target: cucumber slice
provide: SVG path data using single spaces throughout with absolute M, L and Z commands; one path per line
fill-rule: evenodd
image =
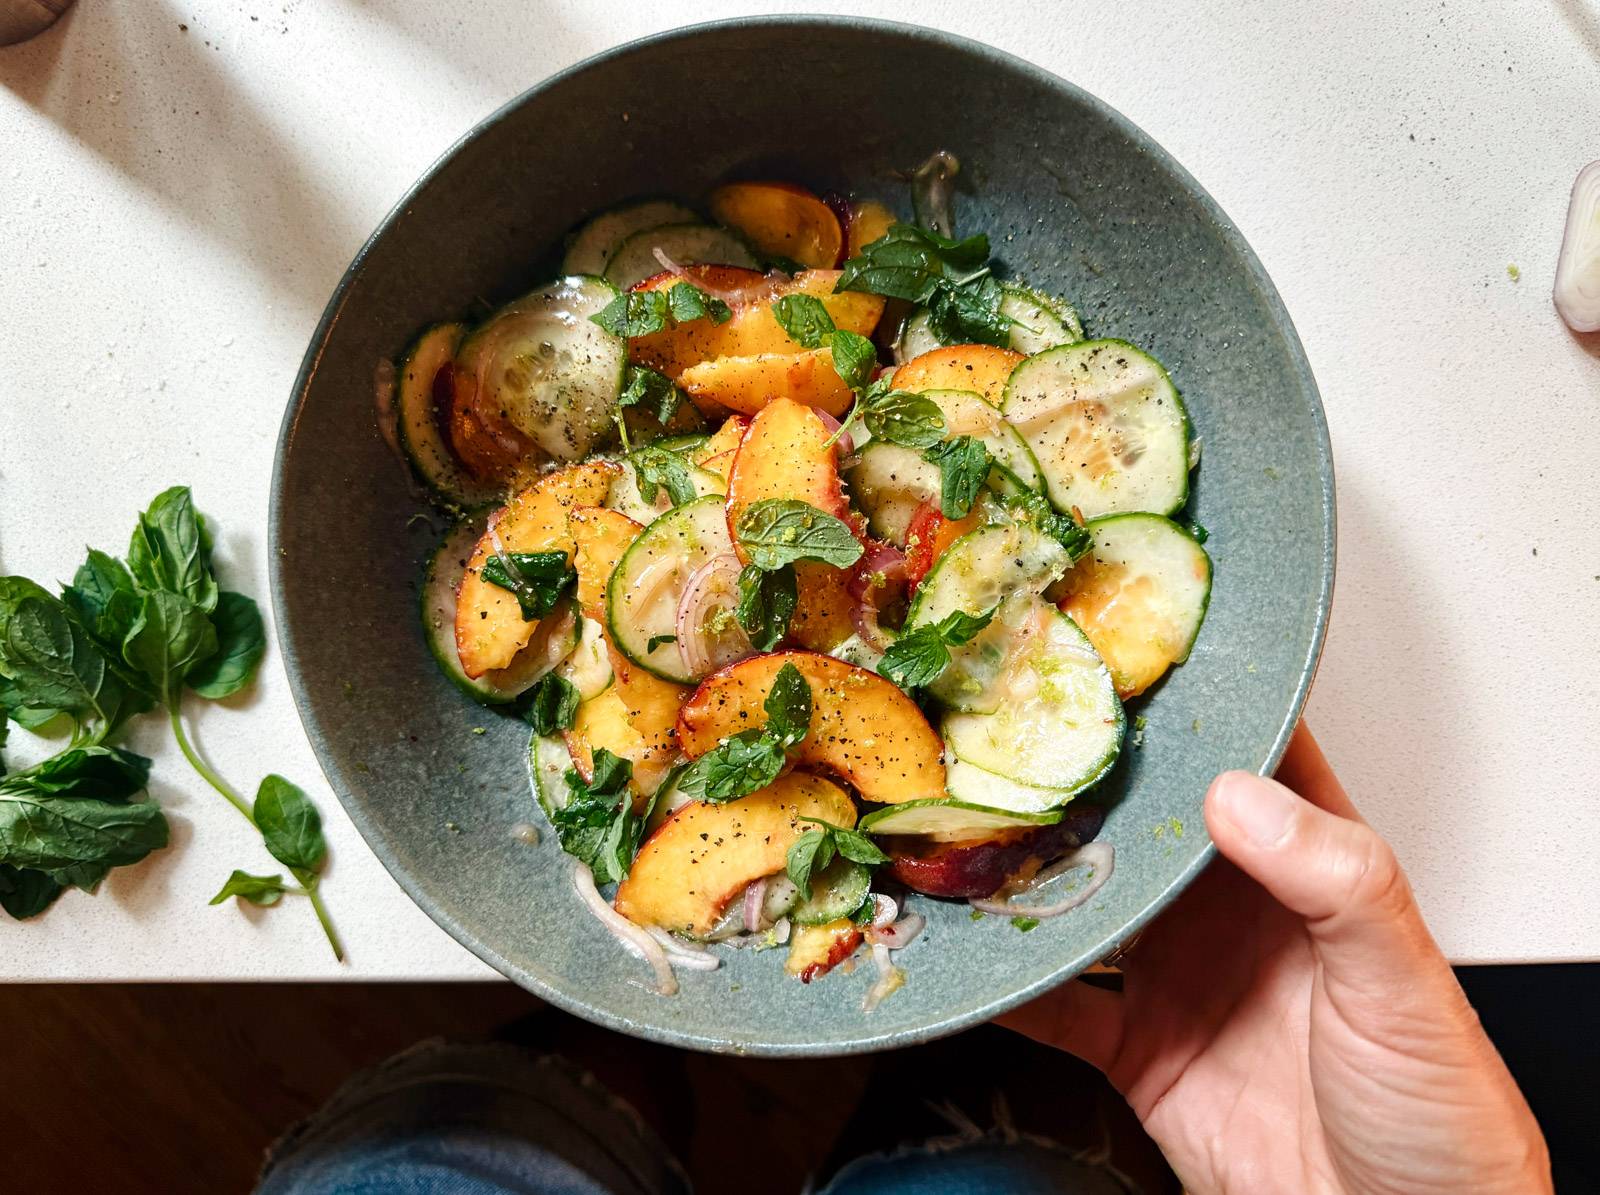
M 570 462 L 586 458 L 612 431 L 612 412 L 622 389 L 627 357 L 627 341 L 604 330 L 590 319 L 616 297 L 617 290 L 599 278 L 572 275 L 542 287 L 500 309 L 466 339 L 457 352 L 456 369 L 465 371 L 476 383 L 476 403 L 491 405 L 551 459 Z
M 672 509 L 645 528 L 620 558 L 607 586 L 608 627 L 613 642 L 627 657 L 664 680 L 692 684 L 702 679 L 689 673 L 675 640 L 651 646 L 653 637 L 676 635 L 677 609 L 689 576 L 712 558 L 732 551 L 723 498 L 711 495 Z
M 565 781 L 565 773 L 573 767 L 572 759 L 562 739 L 558 736 L 542 736 L 535 733 L 530 740 L 529 762 L 534 794 L 537 802 L 547 818 L 566 805 L 569 794 Z
M 692 434 L 667 436 L 655 441 L 653 445 L 676 453 L 691 454 L 705 445 L 709 438 L 708 434 L 700 433 Z
M 580 700 L 588 700 L 610 687 L 614 679 L 613 671 L 604 637 L 604 625 L 596 620 L 580 616 L 579 640 L 572 653 L 557 669 L 558 673 L 577 689 Z
M 883 653 L 867 641 L 858 633 L 853 633 L 831 649 L 827 654 L 870 672 L 875 672 L 883 657 Z
M 1037 460 L 1022 435 L 1006 420 L 1000 411 L 974 392 L 957 390 L 930 390 L 922 393 L 939 407 L 945 418 L 948 436 L 971 435 L 986 446 L 997 464 L 1025 489 L 1042 490 L 1043 481 Z
M 1033 613 L 1038 628 L 1025 650 L 1013 654 L 1000 684 L 1005 698 L 992 713 L 950 713 L 943 719 L 942 732 L 948 752 L 964 762 L 1025 785 L 1059 791 L 1059 803 L 1098 780 L 1113 764 L 1123 739 L 1124 713 L 1109 673 L 1085 635 L 1068 616 L 1039 600 Z
M 625 205 L 593 217 L 573 235 L 563 260 L 562 269 L 564 274 L 602 275 L 608 262 L 626 239 L 638 232 L 662 226 L 696 221 L 697 215 L 690 209 L 672 201 L 654 200 Z
M 753 269 L 759 266 L 758 260 L 741 238 L 727 230 L 699 223 L 678 223 L 642 230 L 626 238 L 608 261 L 604 273 L 605 279 L 620 290 L 626 290 L 641 281 L 661 273 L 666 269 L 657 255 L 657 250 L 676 265 L 707 264 L 726 265 Z
M 1007 383 L 1003 407 L 1005 417 L 1021 432 L 1038 459 L 1051 502 L 1064 512 L 1077 508 L 1085 519 L 1116 512 L 1143 511 L 1166 514 L 1182 506 L 1188 495 L 1189 425 L 1181 399 L 1163 367 L 1147 354 L 1120 340 L 1093 340 L 1049 350 L 1019 364 Z
M 664 486 L 658 486 L 655 502 L 646 502 L 639 491 L 636 468 L 624 457 L 624 469 L 612 484 L 604 505 L 621 513 L 637 522 L 648 524 L 670 509 L 672 505 L 670 496 Z M 720 475 L 685 462 L 692 483 L 697 497 L 724 496 L 726 492 L 726 480 Z
M 484 704 L 505 704 L 515 699 L 570 655 L 578 643 L 579 620 L 569 603 L 564 610 L 541 619 L 530 640 L 506 668 L 491 671 L 476 679 L 468 677 L 461 665 L 455 642 L 456 591 L 475 547 L 485 528 L 485 518 L 480 515 L 461 520 L 447 535 L 431 559 L 425 573 L 421 599 L 421 619 L 428 646 L 445 675 L 467 695 Z
M 1093 551 L 1078 563 L 1067 579 L 1068 594 L 1061 607 L 1080 625 L 1108 666 L 1119 691 L 1125 697 L 1144 691 L 1172 666 L 1187 660 L 1208 608 L 1213 570 L 1209 556 L 1190 534 L 1163 516 L 1134 513 L 1105 516 L 1086 524 L 1095 540 Z
M 928 501 L 937 502 L 941 485 L 939 470 L 915 450 L 884 441 L 873 441 L 859 451 L 857 463 L 844 473 L 852 498 L 865 514 L 873 533 L 898 545 L 905 545 L 909 525 L 919 506 Z
M 870 891 L 871 871 L 863 865 L 837 856 L 822 872 L 811 878 L 811 895 L 800 899 L 788 915 L 798 925 L 820 925 L 849 916 L 861 906 Z
M 857 828 L 860 832 L 881 835 L 916 834 L 938 841 L 957 841 L 987 837 L 1000 830 L 1051 825 L 1061 820 L 1063 813 L 1059 810 L 1024 813 L 993 808 L 951 798 L 939 800 L 917 800 L 881 809 L 862 818 Z
M 1008 347 L 1029 356 L 1052 348 L 1081 341 L 1083 337 L 1082 325 L 1074 308 L 1066 302 L 1020 284 L 1008 283 L 1002 286 L 1001 313 L 1015 321 L 1010 328 Z M 942 346 L 944 342 L 934 333 L 927 308 L 917 308 L 903 322 L 894 350 L 896 364 L 903 364 L 917 356 Z
M 954 799 L 1003 813 L 1029 817 L 1055 811 L 1072 796 L 1057 789 L 1020 783 L 980 768 L 952 756 L 946 758 L 946 774 L 947 790 Z
M 402 448 L 423 482 L 445 503 L 470 510 L 503 498 L 503 490 L 475 480 L 460 462 L 446 438 L 440 416 L 440 404 L 434 386 L 442 368 L 452 363 L 465 332 L 462 324 L 454 323 L 430 326 L 412 344 L 398 365 L 398 430 Z

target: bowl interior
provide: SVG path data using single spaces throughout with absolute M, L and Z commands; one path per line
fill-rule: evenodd
M 311 345 L 280 443 L 272 510 L 277 620 L 300 710 L 331 784 L 374 849 L 423 908 L 490 964 L 559 1005 L 621 1030 L 696 1047 L 780 1054 L 833 1053 L 915 1041 L 976 1022 L 1080 970 L 1134 932 L 1196 874 L 1211 855 L 1200 812 L 1206 783 L 1221 769 L 1272 767 L 1303 702 L 1325 626 L 1332 571 L 1332 468 L 1316 389 L 1286 314 L 1243 239 L 1190 177 L 1145 136 L 1101 103 L 1044 72 L 977 44 L 896 25 L 794 18 L 720 24 L 663 36 L 605 55 L 534 88 L 454 148 L 398 207 L 352 266 Z M 998 918 L 972 922 L 964 905 L 918 900 L 931 921 L 924 938 L 898 956 L 909 983 L 870 1015 L 859 1008 L 872 968 L 801 986 L 772 954 L 738 953 L 715 972 L 684 974 L 681 996 L 661 999 L 637 983 L 647 977 L 578 904 L 553 835 L 529 848 L 509 828 L 535 817 L 525 762 L 526 726 L 471 704 L 437 673 L 417 619 L 420 566 L 443 530 L 376 429 L 373 372 L 428 321 L 472 314 L 544 280 L 559 239 L 585 215 L 640 194 L 698 197 L 727 177 L 771 176 L 883 199 L 910 214 L 901 173 L 941 147 L 964 163 L 956 211 L 961 232 L 987 231 L 1005 268 L 1077 303 L 1091 334 L 1129 338 L 1164 361 L 1185 397 L 1205 453 L 1187 514 L 1208 528 L 1217 574 L 1209 615 L 1191 660 L 1129 713 L 1144 718 L 1142 746 L 1129 750 L 1097 798 L 1113 805 L 1102 836 L 1117 848 L 1116 874 L 1092 904 L 1025 934 Z

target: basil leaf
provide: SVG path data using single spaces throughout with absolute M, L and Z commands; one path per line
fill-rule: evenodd
M 177 486 L 160 493 L 140 517 L 130 543 L 128 563 L 132 575 L 138 586 L 145 591 L 161 591 L 185 598 L 206 613 L 214 609 L 218 595 L 218 588 L 211 571 L 209 546 L 202 522 L 194 508 L 189 487 Z
M 751 729 L 733 735 L 691 764 L 679 781 L 680 790 L 693 798 L 718 803 L 738 799 L 765 787 L 777 779 L 787 761 L 782 748 L 774 737 L 763 731 Z
M 980 234 L 957 241 L 909 224 L 896 223 L 880 239 L 865 246 L 860 255 L 845 262 L 835 292 L 861 291 L 905 299 L 914 303 L 927 303 L 945 280 L 963 281 L 970 273 L 982 269 L 989 253 L 987 237 Z
M 134 863 L 168 843 L 169 826 L 158 805 L 147 802 L 133 803 L 62 796 L 43 791 L 28 782 L 24 775 L 0 781 L 0 861 L 16 867 L 51 871 L 87 865 L 106 868 Z
M 826 832 L 821 830 L 805 831 L 786 851 L 786 871 L 789 878 L 806 898 L 811 895 L 811 875 L 825 865 L 828 860 L 818 861 L 818 854 L 829 841 Z
M 788 294 L 770 305 L 774 317 L 790 338 L 809 350 L 821 347 L 827 337 L 835 333 L 835 324 L 822 300 L 810 294 Z
M 510 552 L 491 555 L 482 566 L 480 576 L 487 582 L 507 590 L 515 596 L 524 621 L 534 621 L 551 613 L 568 591 L 576 586 L 577 574 L 567 553 L 558 551 L 527 553 Z
M 604 748 L 599 748 L 592 755 L 593 766 L 591 779 L 588 785 L 590 792 L 607 795 L 616 795 L 624 792 L 632 778 L 632 763 Z
M 617 297 L 590 319 L 607 331 L 619 337 L 630 338 L 661 332 L 669 326 L 669 300 L 665 293 L 658 291 L 630 291 Z
M 673 320 L 680 324 L 708 317 L 714 324 L 726 323 L 732 316 L 731 308 L 723 301 L 710 296 L 703 290 L 687 282 L 679 282 L 672 286 L 667 294 L 669 312 Z
M 286 887 L 282 875 L 258 876 L 236 869 L 230 875 L 222 887 L 208 903 L 213 906 L 222 903 L 230 897 L 236 897 L 258 906 L 266 907 L 276 904 L 285 893 Z
M 45 872 L 29 868 L 19 868 L 0 863 L 0 907 L 14 919 L 22 920 L 38 915 L 51 905 L 64 889 L 64 885 Z
M 0 577 L 0 701 L 11 718 L 30 728 L 44 725 L 60 711 L 80 720 L 93 715 L 102 722 L 96 734 L 103 738 L 129 716 L 149 708 L 150 702 L 139 682 L 106 654 L 63 602 L 26 578 Z
M 1011 327 L 1014 321 L 1000 312 L 1000 305 L 1005 293 L 994 277 L 987 275 L 958 284 L 947 280 L 938 286 L 928 303 L 929 324 L 936 337 L 944 344 L 981 343 L 1005 347 L 1009 345 Z
M 210 621 L 217 635 L 218 647 L 213 655 L 199 662 L 186 676 L 187 684 L 202 696 L 214 699 L 226 697 L 246 687 L 252 680 L 265 650 L 264 627 L 258 607 L 250 597 L 231 591 L 221 591 Z
M 735 535 L 754 565 L 769 571 L 797 561 L 812 560 L 843 568 L 855 563 L 863 553 L 862 545 L 843 521 L 797 499 L 763 499 L 746 508 L 735 521 Z
M 753 564 L 744 566 L 739 575 L 739 595 L 736 611 L 737 620 L 758 652 L 772 651 L 786 634 L 797 605 L 797 582 L 793 567 L 789 564 L 768 572 Z
M 50 879 L 64 887 L 74 887 L 91 893 L 111 870 L 110 866 L 102 862 L 83 862 L 60 868 L 50 869 L 44 872 Z
M 872 437 L 915 449 L 924 449 L 939 443 L 946 435 L 946 424 L 941 410 L 933 400 L 921 394 L 890 390 L 865 399 L 863 422 Z
M 876 866 L 887 862 L 889 857 L 865 835 L 854 830 L 834 827 L 830 832 L 839 854 L 850 861 L 869 866 Z
M 127 801 L 146 788 L 151 763 L 149 758 L 118 748 L 93 745 L 68 749 L 1 783 L 24 783 L 38 792 L 70 799 L 85 799 L 117 802 Z
M 859 389 L 867 385 L 877 364 L 876 351 L 871 341 L 861 335 L 845 330 L 840 330 L 832 335 L 830 345 L 833 367 L 842 380 L 853 389 Z
M 630 365 L 626 368 L 624 388 L 616 402 L 617 408 L 639 407 L 653 416 L 664 425 L 675 415 L 685 397 L 677 385 L 664 374 L 645 366 Z
M 171 592 L 159 590 L 145 593 L 141 601 L 139 612 L 123 644 L 125 661 L 149 679 L 157 696 L 165 707 L 172 708 L 180 698 L 185 676 L 190 670 L 216 653 L 218 646 L 217 634 L 205 613 L 188 599 Z
M 658 487 L 665 487 L 673 506 L 683 505 L 699 496 L 687 463 L 681 455 L 659 447 L 645 447 L 628 456 L 628 463 L 634 468 L 637 485 L 641 496 L 648 503 L 655 503 L 659 491 Z
M 632 764 L 601 747 L 593 752 L 593 775 L 587 784 L 576 770 L 569 770 L 564 777 L 570 793 L 567 804 L 553 812 L 550 818 L 565 851 L 590 867 L 597 883 L 609 883 L 625 877 L 637 850 L 644 819 L 634 814 L 628 786 L 632 775 Z
M 319 870 L 326 856 L 326 843 L 322 830 L 320 814 L 303 790 L 279 775 L 270 774 L 261 781 L 253 806 L 253 815 L 269 854 L 296 873 L 313 873 Z
M 941 473 L 941 513 L 948 519 L 963 518 L 969 511 L 989 473 L 991 459 L 985 444 L 970 435 L 962 435 L 924 450 L 924 458 L 939 466 Z
M 809 732 L 812 715 L 812 698 L 809 684 L 793 663 L 785 663 L 778 672 L 764 700 L 764 709 L 767 717 L 766 732 L 776 738 L 780 747 L 788 747 L 800 742 Z
M 579 691 L 569 680 L 553 672 L 545 674 L 524 699 L 523 714 L 536 735 L 549 735 L 573 727 L 580 699 Z
M 951 663 L 951 655 L 936 626 L 923 625 L 901 635 L 890 644 L 877 666 L 877 672 L 907 691 L 927 686 L 937 679 Z
M 131 573 L 121 561 L 101 551 L 90 549 L 86 561 L 76 570 L 72 584 L 63 589 L 62 599 L 84 626 L 104 648 L 120 653 L 120 646 L 137 615 L 139 600 Z

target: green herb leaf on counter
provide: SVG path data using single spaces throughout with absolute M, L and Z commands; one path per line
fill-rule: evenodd
M 218 647 L 214 654 L 198 662 L 187 674 L 187 684 L 202 697 L 217 699 L 235 694 L 252 682 L 265 650 L 265 633 L 259 609 L 252 599 L 242 594 L 225 590 L 219 592 L 217 607 L 210 617 L 217 636 Z
M 579 691 L 569 680 L 551 671 L 541 678 L 525 699 L 524 715 L 536 735 L 550 735 L 573 726 L 580 701 Z
M 908 692 L 932 684 L 952 662 L 950 647 L 967 644 L 991 622 L 998 605 L 981 615 L 972 615 L 960 610 L 953 611 L 937 623 L 925 624 L 901 635 L 887 648 L 876 670 Z
M 270 774 L 261 781 L 253 807 L 254 817 L 268 852 L 305 882 L 303 873 L 314 873 L 320 869 L 325 859 L 327 848 L 318 811 L 303 790 L 281 776 Z
M 797 499 L 765 499 L 748 506 L 735 521 L 735 536 L 753 564 L 769 572 L 800 560 L 812 560 L 843 568 L 855 563 L 863 553 L 862 545 L 843 521 Z
M 797 606 L 797 581 L 792 564 L 768 571 L 752 564 L 744 566 L 739 575 L 739 596 L 736 608 L 736 618 L 758 652 L 772 651 L 787 633 L 790 622 Z
M 62 599 L 100 644 L 113 647 L 118 652 L 138 613 L 139 599 L 132 575 L 123 562 L 101 551 L 90 549 L 85 562 L 76 571 L 71 585 L 63 589 Z
M 288 889 L 281 875 L 259 876 L 235 869 L 218 892 L 208 903 L 212 905 L 221 904 L 232 896 L 258 906 L 269 907 L 279 902 Z
M 47 909 L 66 887 L 46 873 L 33 869 L 15 867 L 9 864 L 0 864 L 0 906 L 12 919 L 23 920 L 35 916 Z
M 219 589 L 211 571 L 209 536 L 196 510 L 188 487 L 175 486 L 158 495 L 139 519 L 130 542 L 128 568 L 141 590 L 165 592 L 185 598 L 206 613 L 215 609 Z
M 649 413 L 664 425 L 675 415 L 685 397 L 683 391 L 667 376 L 646 366 L 629 365 L 626 370 L 624 387 L 615 404 L 620 408 L 637 407 Z
M 963 435 L 946 440 L 924 450 L 924 458 L 939 467 L 941 474 L 941 513 L 948 519 L 962 518 L 968 513 L 988 475 L 992 460 L 985 444 L 970 435 Z
M 164 707 L 174 710 L 181 695 L 184 681 L 190 670 L 218 653 L 218 637 L 215 629 L 204 611 L 185 597 L 166 591 L 152 591 L 142 595 L 139 611 L 123 643 L 123 658 L 150 682 L 153 691 Z
M 576 587 L 577 574 L 567 553 L 558 550 L 531 553 L 503 552 L 489 556 L 481 568 L 481 577 L 487 582 L 509 591 L 515 596 L 524 620 L 534 621 L 551 613 L 570 590 Z
M 111 734 L 125 718 L 150 707 L 148 698 L 134 680 L 113 663 L 64 602 L 26 578 L 0 576 L 0 701 L 20 725 L 30 728 L 42 725 L 58 712 L 72 716 L 82 734 L 98 739 Z

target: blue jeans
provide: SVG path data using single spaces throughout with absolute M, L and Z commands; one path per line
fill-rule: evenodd
M 447 1046 L 429 1042 L 353 1079 L 324 1108 L 274 1146 L 256 1195 L 690 1195 L 689 1179 L 667 1149 L 636 1113 L 588 1077 L 556 1057 L 537 1057 L 509 1046 Z M 937 1144 L 859 1159 L 844 1168 L 818 1195 L 1123 1195 L 1132 1188 L 1101 1166 L 1080 1160 L 1051 1144 L 1015 1136 L 970 1133 Z M 768 1195 L 756 1177 L 749 1190 Z

